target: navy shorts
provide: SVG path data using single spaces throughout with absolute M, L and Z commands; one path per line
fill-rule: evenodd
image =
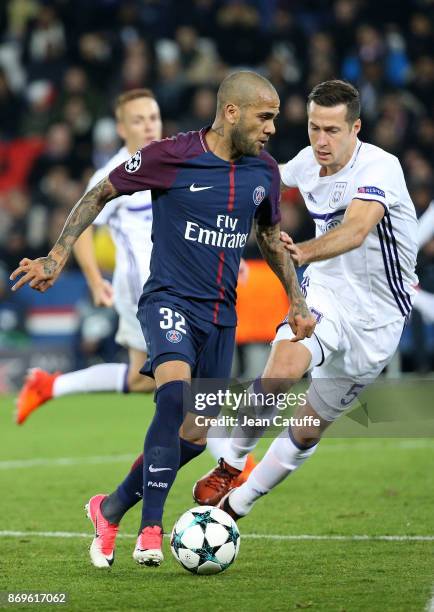
M 152 375 L 158 365 L 164 362 L 178 360 L 187 362 L 191 367 L 193 377 L 227 379 L 230 375 L 234 350 L 235 334 L 235 327 L 223 327 L 201 319 L 190 314 L 188 301 L 180 299 L 162 292 L 141 298 L 137 315 L 143 332 L 148 349 L 148 359 L 141 371 L 142 374 Z

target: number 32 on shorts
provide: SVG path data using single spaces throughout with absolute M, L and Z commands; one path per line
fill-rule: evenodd
M 184 334 L 188 333 L 187 332 L 185 327 L 186 323 L 184 316 L 177 312 L 167 307 L 161 307 L 159 310 L 160 315 L 162 315 L 162 319 L 160 321 L 160 328 L 164 330 L 174 329 Z

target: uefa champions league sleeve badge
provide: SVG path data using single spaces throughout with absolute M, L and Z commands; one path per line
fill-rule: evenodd
M 139 149 L 125 164 L 125 170 L 129 173 L 133 173 L 137 171 L 140 167 L 141 165 L 141 153 Z

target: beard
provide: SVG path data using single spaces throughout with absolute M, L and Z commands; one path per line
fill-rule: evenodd
M 243 156 L 258 156 L 260 151 L 256 144 L 247 138 L 246 130 L 242 120 L 241 120 L 237 125 L 233 127 L 231 134 L 232 153 L 234 157 Z

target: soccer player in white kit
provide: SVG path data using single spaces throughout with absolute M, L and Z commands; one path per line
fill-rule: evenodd
M 128 196 L 121 196 L 109 202 L 94 221 L 95 225 L 108 225 L 116 248 L 116 259 L 112 287 L 102 276 L 97 264 L 94 252 L 92 227 L 88 228 L 77 241 L 74 248 L 75 255 L 86 278 L 96 306 L 114 306 L 119 316 L 119 325 L 115 340 L 128 349 L 129 364 L 117 363 L 100 364 L 81 370 L 64 374 L 51 374 L 40 369 L 31 370 L 17 400 L 16 422 L 21 425 L 34 410 L 51 398 L 76 393 L 105 391 L 126 392 L 141 392 L 152 391 L 155 387 L 154 380 L 139 373 L 147 357 L 147 349 L 136 314 L 138 301 L 144 284 L 148 277 L 151 252 L 152 209 L 151 192 L 147 190 Z M 158 103 L 149 89 L 134 89 L 120 95 L 115 104 L 118 134 L 126 144 L 101 168 L 91 177 L 87 190 L 91 189 L 112 170 L 129 159 L 138 150 L 152 141 L 162 139 L 162 123 Z
M 243 467 L 246 454 L 253 449 L 264 429 L 260 427 L 242 428 L 239 424 L 234 428 L 219 465 L 195 484 L 194 495 L 197 503 L 219 505 L 235 518 L 245 516 L 258 498 L 267 493 L 313 454 L 325 429 L 351 406 L 361 391 L 374 381 L 392 359 L 411 310 L 417 279 L 414 271 L 418 246 L 418 230 L 415 210 L 407 189 L 402 169 L 396 157 L 377 147 L 358 140 L 358 134 L 361 127 L 359 92 L 351 85 L 338 79 L 317 84 L 307 99 L 309 145 L 294 158 L 280 167 L 282 186 L 298 187 L 316 226 L 316 238 L 296 245 L 289 237 L 284 237 L 294 262 L 300 266 L 308 264 L 302 284 L 308 305 L 318 319 L 313 337 L 293 343 L 293 332 L 286 321 L 279 327 L 262 377 L 256 380 L 249 390 L 258 393 L 284 392 L 307 371 L 311 372 L 312 380 L 307 393 L 307 404 L 299 406 L 294 417 L 306 420 L 284 430 L 273 442 L 264 457 L 241 487 L 231 491 L 231 480 Z M 265 414 L 260 405 L 255 410 L 257 415 Z

